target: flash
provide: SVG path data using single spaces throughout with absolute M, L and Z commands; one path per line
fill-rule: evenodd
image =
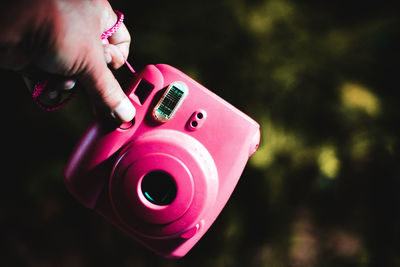
M 158 103 L 155 107 L 153 111 L 153 116 L 157 121 L 162 122 L 166 122 L 172 118 L 182 104 L 188 93 L 188 88 L 185 82 L 177 81 L 170 84 Z

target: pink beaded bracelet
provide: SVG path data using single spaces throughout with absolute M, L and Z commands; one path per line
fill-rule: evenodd
M 119 29 L 123 22 L 124 18 L 124 14 L 116 10 L 114 12 L 117 14 L 118 18 L 118 20 L 115 25 L 108 30 L 103 33 L 102 32 L 101 38 L 102 40 L 107 39 L 110 37 Z

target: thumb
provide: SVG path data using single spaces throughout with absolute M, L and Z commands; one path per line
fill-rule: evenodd
M 126 96 L 118 82 L 109 68 L 108 68 L 102 52 L 100 56 L 94 55 L 97 53 L 89 53 L 87 56 L 89 57 L 87 62 L 89 66 L 86 66 L 84 73 L 82 75 L 81 80 L 90 95 L 93 97 L 95 102 L 100 102 L 100 105 L 107 107 L 114 118 L 118 119 L 122 122 L 130 122 L 135 116 L 136 112 L 135 108 L 127 96 Z

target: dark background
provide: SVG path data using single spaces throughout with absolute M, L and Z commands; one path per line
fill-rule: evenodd
M 62 181 L 63 169 L 73 147 L 92 117 L 91 108 L 84 94 L 80 94 L 62 110 L 48 113 L 34 105 L 20 77 L 15 73 L 2 71 L 2 132 L 1 235 L 0 265 L 9 266 L 296 266 L 400 266 L 400 191 L 399 60 L 399 5 L 392 1 L 292 1 L 288 0 L 118 1 L 111 1 L 114 8 L 123 11 L 133 39 L 129 61 L 137 70 L 150 63 L 167 63 L 182 70 L 254 118 L 261 124 L 262 142 L 258 152 L 253 156 L 229 202 L 213 226 L 187 256 L 179 260 L 168 260 L 158 257 L 119 231 L 94 212 L 83 207 L 66 191 Z M 125 68 L 115 73 L 121 81 L 129 79 L 129 72 Z

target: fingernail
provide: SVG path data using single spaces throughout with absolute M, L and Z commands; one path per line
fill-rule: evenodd
M 64 86 L 64 90 L 69 90 L 73 89 L 76 83 L 76 81 L 74 80 L 66 80 L 65 82 L 64 80 L 63 88 Z
M 128 122 L 132 121 L 136 114 L 136 110 L 132 103 L 131 102 L 128 97 L 125 97 L 118 106 L 119 107 L 115 108 L 111 115 L 115 118 L 119 118 L 122 122 Z
M 111 54 L 109 53 L 105 53 L 105 59 L 107 64 L 110 64 L 112 60 Z

